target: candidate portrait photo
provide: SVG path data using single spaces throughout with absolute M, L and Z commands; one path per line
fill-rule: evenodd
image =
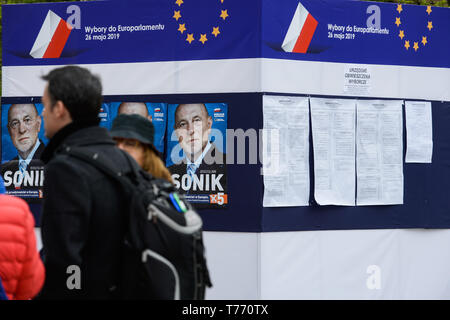
M 40 190 L 43 183 L 43 164 L 40 157 L 45 147 L 47 141 L 44 136 L 43 123 L 41 113 L 43 108 L 42 104 L 25 103 L 5 105 L 2 106 L 2 160 L 1 171 L 7 192 L 24 198 L 42 198 Z
M 166 164 L 176 185 L 197 208 L 205 208 L 225 206 L 228 202 L 227 196 L 226 149 L 227 105 L 223 103 L 187 103 L 183 104 L 169 104 L 168 109 L 167 141 L 168 145 L 167 150 Z

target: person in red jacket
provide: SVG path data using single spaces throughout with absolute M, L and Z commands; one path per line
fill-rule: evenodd
M 8 300 L 8 299 L 4 290 L 1 280 L 1 277 L 0 280 L 0 300 Z
M 43 286 L 45 275 L 44 267 L 37 250 L 34 228 L 34 219 L 26 202 L 19 198 L 12 196 L 0 194 L 0 277 L 6 294 L 10 300 L 25 300 L 30 299 L 37 295 Z M 0 193 L 4 192 L 4 186 L 3 181 L 0 177 Z

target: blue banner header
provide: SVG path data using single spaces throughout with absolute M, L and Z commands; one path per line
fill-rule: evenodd
M 158 0 L 135 0 L 133 1 L 105 1 L 54 3 L 3 6 L 3 62 L 4 66 L 19 65 L 88 64 L 97 63 L 113 63 L 237 58 L 256 57 L 259 50 L 258 13 L 259 0 L 251 0 L 241 2 L 226 0 L 180 0 L 176 1 Z
M 450 44 L 449 38 L 450 24 L 450 8 L 356 1 L 314 0 L 249 0 L 245 1 L 217 0 L 179 0 L 175 1 L 157 0 L 135 0 L 131 1 L 105 1 L 11 5 L 3 5 L 3 62 L 5 66 L 111 63 L 251 58 L 267 58 L 370 64 L 436 67 L 450 67 Z
M 435 67 L 450 67 L 450 44 L 449 38 L 450 26 L 450 9 L 427 6 L 358 1 L 306 0 L 283 0 L 277 1 L 263 0 L 263 26 L 262 30 L 263 56 L 271 58 L 353 63 L 391 65 L 401 65 Z M 304 53 L 291 52 L 288 41 L 297 41 L 307 47 Z M 310 39 L 304 37 L 310 34 Z

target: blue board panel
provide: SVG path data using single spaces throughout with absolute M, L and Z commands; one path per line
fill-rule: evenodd
M 444 102 L 432 101 L 433 132 L 433 158 L 431 164 L 413 163 L 404 163 L 404 205 L 399 205 L 346 207 L 342 206 L 319 206 L 314 200 L 314 175 L 311 176 L 310 206 L 302 207 L 263 208 L 262 221 L 262 231 L 326 230 L 357 229 L 423 228 L 450 228 L 450 203 L 449 199 L 450 181 L 450 128 L 448 124 L 450 120 L 450 102 Z M 314 172 L 312 141 L 310 136 L 310 173 Z M 406 132 L 404 128 L 404 153 L 406 153 Z
M 259 164 L 250 164 L 248 157 L 244 164 L 237 164 L 238 145 L 236 141 L 234 144 L 234 158 L 233 163 L 227 163 L 227 179 L 228 201 L 226 208 L 202 209 L 198 209 L 204 221 L 204 230 L 211 231 L 261 232 L 262 178 Z M 262 99 L 260 93 L 245 93 L 233 94 L 200 94 L 152 96 L 152 99 L 159 99 L 169 104 L 176 104 L 195 101 L 201 101 L 205 103 L 215 103 L 219 101 L 227 105 L 228 113 L 228 118 L 227 125 L 228 129 L 236 129 L 240 128 L 246 131 L 249 129 L 255 129 L 262 128 L 262 113 L 260 112 Z M 227 144 L 230 145 L 231 139 L 227 138 Z M 231 152 L 228 147 L 227 154 Z
M 203 219 L 204 225 L 204 230 L 215 231 L 261 232 L 262 178 L 259 164 L 249 164 L 248 156 L 245 164 L 237 164 L 238 143 L 234 143 L 234 164 L 227 164 L 227 188 L 233 192 L 228 192 L 228 203 L 225 208 L 199 209 L 199 212 Z M 228 128 L 241 129 L 245 131 L 249 129 L 262 128 L 261 93 L 240 93 L 238 94 L 195 94 L 173 95 L 129 96 L 104 96 L 104 104 L 114 106 L 117 101 L 144 101 L 153 106 L 152 102 L 156 102 L 168 104 L 175 104 L 201 101 L 207 104 L 220 101 L 228 106 Z M 3 99 L 4 104 L 20 103 L 26 103 L 30 101 L 40 102 L 40 97 L 31 97 L 29 98 L 7 98 Z M 40 226 L 41 204 L 29 204 L 35 217 L 36 225 Z M 166 147 L 163 157 L 165 158 L 167 151 Z M 167 144 L 167 136 L 165 136 L 165 144 Z
M 401 228 L 450 228 L 450 205 L 449 201 L 450 179 L 450 108 L 450 102 L 432 101 L 433 130 L 433 159 L 431 164 L 404 163 L 404 205 L 350 207 L 336 206 L 319 206 L 314 200 L 314 176 L 311 175 L 310 207 L 299 207 L 263 208 L 262 203 L 264 186 L 259 163 L 250 165 L 248 140 L 246 144 L 246 156 L 245 164 L 237 164 L 238 146 L 234 143 L 234 164 L 227 164 L 229 203 L 225 209 L 201 209 L 200 213 L 204 221 L 205 230 L 215 231 L 257 232 L 311 230 L 380 229 Z M 122 100 L 161 101 L 170 104 L 176 104 L 188 101 L 203 101 L 207 103 L 222 101 L 228 105 L 228 129 L 262 129 L 262 98 L 260 93 L 241 94 L 209 94 L 141 96 L 115 96 L 105 97 L 105 103 Z M 40 205 L 31 204 L 31 208 L 39 225 Z M 314 172 L 312 142 L 310 137 L 310 173 Z M 16 103 L 15 99 L 4 99 L 6 104 Z M 406 134 L 404 130 L 404 153 L 406 152 Z M 23 98 L 18 100 L 26 102 Z

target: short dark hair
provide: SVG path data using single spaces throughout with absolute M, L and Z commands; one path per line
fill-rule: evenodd
M 67 66 L 54 69 L 46 75 L 42 76 L 42 79 L 48 81 L 48 91 L 52 106 L 58 101 L 62 101 L 68 110 L 73 122 L 86 120 L 91 121 L 96 119 L 100 122 L 98 115 L 100 110 L 103 99 L 102 94 L 102 86 L 99 77 L 94 75 L 87 69 L 76 66 Z

